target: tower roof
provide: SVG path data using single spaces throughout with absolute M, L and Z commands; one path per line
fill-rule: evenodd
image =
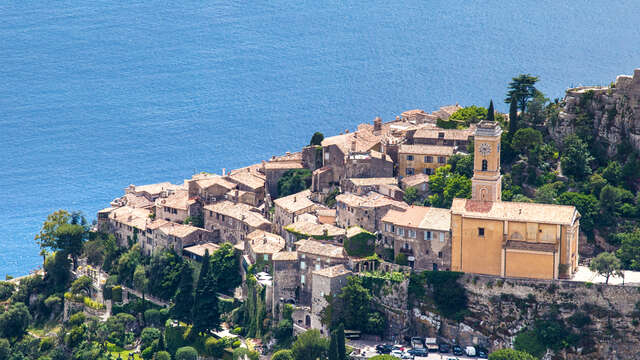
M 493 121 L 482 120 L 478 124 L 475 132 L 475 136 L 498 137 L 502 134 L 502 130 L 500 126 L 497 122 Z

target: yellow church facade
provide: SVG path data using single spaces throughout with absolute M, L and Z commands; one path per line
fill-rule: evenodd
M 578 260 L 579 212 L 572 206 L 511 202 L 501 202 L 500 145 L 500 138 L 502 131 L 497 123 L 483 121 L 478 125 L 474 139 L 474 175 L 472 179 L 472 199 L 454 199 L 451 210 L 451 239 L 452 243 L 451 270 L 456 271 L 510 277 L 546 279 L 570 278 L 577 269 Z

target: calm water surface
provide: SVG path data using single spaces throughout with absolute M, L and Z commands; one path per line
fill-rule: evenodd
M 406 109 L 421 108 L 430 111 L 443 104 L 484 105 L 492 98 L 504 112 L 503 95 L 511 77 L 524 72 L 541 76 L 540 88 L 551 97 L 560 97 L 568 86 L 583 84 L 607 84 L 618 75 L 640 67 L 640 6 L 637 1 L 519 1 L 509 5 L 502 1 L 376 1 L 179 1 L 32 1 L 2 1 L 0 10 L 0 276 L 25 274 L 41 264 L 33 238 L 47 214 L 57 209 L 81 210 L 92 218 L 128 185 L 170 180 L 177 183 L 197 171 L 219 171 L 255 163 L 274 154 L 299 150 L 316 130 L 331 135 L 378 116 L 388 121 Z

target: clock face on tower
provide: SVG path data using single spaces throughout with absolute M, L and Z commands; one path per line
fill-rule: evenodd
M 491 152 L 491 145 L 487 143 L 482 143 L 481 145 L 480 143 L 479 151 L 482 155 L 486 156 L 490 154 Z

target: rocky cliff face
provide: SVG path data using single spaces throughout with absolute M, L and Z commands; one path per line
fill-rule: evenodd
M 469 313 L 461 323 L 444 319 L 430 311 L 430 304 L 423 304 L 413 309 L 410 314 L 411 332 L 413 336 L 417 335 L 452 339 L 464 345 L 468 345 L 476 343 L 488 345 L 494 350 L 513 346 L 513 342 L 517 334 L 538 320 L 552 313 L 574 333 L 578 335 L 577 344 L 556 352 L 549 352 L 544 359 L 640 359 L 640 311 L 637 307 L 640 302 L 640 291 L 638 287 L 593 285 L 575 282 L 565 282 L 555 283 L 542 281 L 503 279 L 466 275 L 458 281 L 464 284 L 469 298 L 468 305 Z M 577 327 L 573 319 L 582 316 L 583 323 Z M 589 318 L 585 324 L 585 314 Z
M 608 155 L 614 155 L 617 150 L 617 146 L 627 140 L 636 150 L 640 150 L 640 69 L 636 69 L 633 76 L 620 75 L 610 87 L 581 87 L 568 90 L 565 96 L 562 109 L 556 121 L 549 124 L 551 136 L 559 143 L 567 135 L 587 130 L 592 132 L 596 140 L 601 142 L 606 148 Z

